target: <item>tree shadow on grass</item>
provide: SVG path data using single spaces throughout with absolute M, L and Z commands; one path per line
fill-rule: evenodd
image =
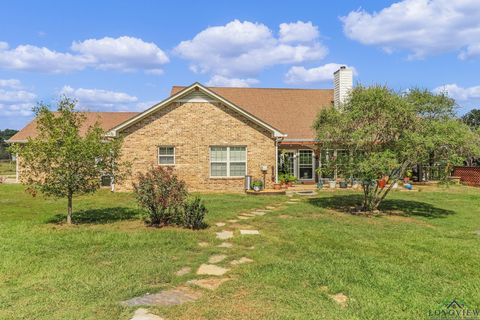
M 72 220 L 74 224 L 103 224 L 115 222 L 115 221 L 130 220 L 138 218 L 141 215 L 140 210 L 132 208 L 122 207 L 112 207 L 108 208 L 90 209 L 86 210 L 74 211 L 72 215 Z M 66 221 L 66 214 L 58 214 L 45 221 L 48 223 L 62 223 Z
M 420 216 L 430 218 L 442 218 L 456 213 L 454 211 L 436 207 L 429 203 L 422 202 L 411 200 L 389 199 L 385 199 L 381 204 L 379 209 L 384 213 L 392 215 L 411 216 Z M 352 212 L 352 208 L 356 207 L 362 203 L 363 197 L 359 195 L 335 195 L 327 198 L 311 198 L 309 201 L 311 204 L 322 208 L 335 210 L 349 213 Z

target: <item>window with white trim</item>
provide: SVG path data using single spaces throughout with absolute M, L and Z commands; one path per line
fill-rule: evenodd
M 158 149 L 158 164 L 163 165 L 174 165 L 175 163 L 175 147 L 171 146 L 159 146 Z
M 237 147 L 212 146 L 210 149 L 210 173 L 211 177 L 242 177 L 246 175 L 246 170 L 247 166 L 246 159 L 246 147 Z

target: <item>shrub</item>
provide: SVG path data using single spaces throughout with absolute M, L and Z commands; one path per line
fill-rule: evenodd
M 133 184 L 135 196 L 140 206 L 147 210 L 148 215 L 144 220 L 152 226 L 163 226 L 178 223 L 179 217 L 183 208 L 188 193 L 186 187 L 185 182 L 179 179 L 173 172 L 172 168 L 154 167 L 144 174 L 139 172 L 138 177 L 138 182 Z
M 183 208 L 181 223 L 184 227 L 192 229 L 201 229 L 206 227 L 206 225 L 203 220 L 204 220 L 205 215 L 208 211 L 199 197 L 196 197 L 192 200 L 186 201 Z
M 256 180 L 252 182 L 251 187 L 251 188 L 258 187 L 261 189 L 263 186 L 263 182 L 260 180 Z

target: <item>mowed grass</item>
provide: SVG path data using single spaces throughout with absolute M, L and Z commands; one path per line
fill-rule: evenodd
M 15 176 L 16 169 L 16 165 L 15 162 L 9 161 L 0 160 L 0 176 Z
M 383 207 L 391 215 L 371 218 L 350 215 L 342 211 L 358 201 L 358 194 L 346 192 L 322 193 L 316 198 L 303 198 L 299 204 L 284 205 L 268 215 L 237 223 L 261 230 L 261 236 L 235 236 L 232 249 L 216 248 L 221 241 L 215 238 L 215 231 L 222 229 L 212 226 L 206 230 L 192 231 L 174 228 L 156 229 L 146 228 L 138 218 L 139 212 L 130 194 L 110 193 L 104 190 L 93 196 L 80 197 L 75 203 L 78 225 L 71 227 L 57 224 L 64 209 L 65 202 L 38 198 L 32 199 L 20 186 L 0 185 L 0 319 L 129 319 L 135 309 L 122 306 L 117 302 L 134 296 L 180 285 L 187 280 L 195 278 L 194 274 L 178 277 L 173 274 L 183 266 L 197 267 L 215 253 L 223 252 L 229 256 L 222 265 L 233 269 L 227 274 L 233 279 L 214 291 L 205 291 L 198 301 L 174 307 L 149 307 L 151 311 L 168 319 L 427 319 L 429 310 L 439 309 L 443 303 L 454 298 L 462 300 L 470 307 L 480 307 L 480 190 L 472 188 L 426 189 L 421 192 L 394 192 Z M 247 210 L 285 201 L 284 197 L 262 197 L 211 194 L 203 196 L 210 211 L 207 222 L 225 221 Z M 345 309 L 332 300 L 331 295 L 342 293 L 350 298 Z M 243 256 L 251 258 L 255 262 L 235 267 L 229 266 L 229 261 Z M 199 240 L 211 243 L 207 248 L 198 247 Z

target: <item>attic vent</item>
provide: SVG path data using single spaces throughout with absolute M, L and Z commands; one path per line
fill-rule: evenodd
M 212 102 L 215 100 L 214 99 L 203 92 L 199 90 L 200 91 L 193 91 L 189 93 L 185 96 L 179 98 L 178 101 L 181 102 Z

